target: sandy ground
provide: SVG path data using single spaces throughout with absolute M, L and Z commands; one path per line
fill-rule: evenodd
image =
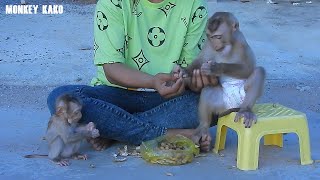
M 319 179 L 319 163 L 307 166 L 299 165 L 298 137 L 293 134 L 285 135 L 284 148 L 266 147 L 261 145 L 260 149 L 259 170 L 246 172 L 238 170 L 234 167 L 236 163 L 237 137 L 235 133 L 230 131 L 227 138 L 226 150 L 222 151 L 224 157 L 210 153 L 205 157 L 199 158 L 190 164 L 176 167 L 151 165 L 138 158 L 131 158 L 123 163 L 113 163 L 111 155 L 121 143 L 103 152 L 95 152 L 86 145 L 81 149 L 91 157 L 88 161 L 72 161 L 71 167 L 61 168 L 56 166 L 44 159 L 23 159 L 23 155 L 31 153 L 47 153 L 46 142 L 42 140 L 49 115 L 46 105 L 46 98 L 49 92 L 55 87 L 67 84 L 88 84 L 95 71 L 93 64 L 93 20 L 94 4 L 75 4 L 58 0 L 58 4 L 64 4 L 65 13 L 61 15 L 6 15 L 4 9 L 6 4 L 18 3 L 18 1 L 5 0 L 0 2 L 0 118 L 1 122 L 0 167 L 0 179 L 43 179 L 72 178 L 81 179 L 96 178 L 100 179 L 107 178 L 136 179 L 140 178 L 169 179 L 202 179 L 216 177 L 243 179 L 269 178 L 280 179 Z M 257 56 L 258 64 L 264 66 L 267 71 L 266 91 L 259 102 L 276 102 L 296 109 L 305 112 L 308 118 L 311 138 L 312 156 L 314 160 L 320 159 L 319 147 L 320 93 L 319 79 L 320 55 L 318 50 L 320 39 L 320 2 L 313 0 L 311 5 L 303 2 L 299 6 L 294 6 L 287 2 L 283 1 L 276 5 L 267 4 L 263 1 L 258 1 L 246 3 L 225 0 L 218 3 L 209 3 L 210 14 L 219 11 L 232 11 L 240 21 L 240 27 Z M 30 4 L 46 4 L 54 2 L 49 0 L 39 1 L 33 0 Z M 173 173 L 174 177 L 166 177 L 167 172 Z M 215 128 L 210 129 L 214 137 Z M 90 164 L 94 164 L 97 168 L 90 168 Z

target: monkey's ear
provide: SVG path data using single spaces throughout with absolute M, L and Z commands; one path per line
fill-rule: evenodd
M 232 24 L 233 32 L 237 30 L 239 30 L 239 22 L 235 22 Z

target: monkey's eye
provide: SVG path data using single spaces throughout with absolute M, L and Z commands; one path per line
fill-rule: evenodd
M 76 111 L 75 113 L 74 111 L 74 115 L 78 116 L 80 113 L 80 111 Z
M 221 39 L 223 37 L 220 35 L 215 35 L 214 37 L 217 39 Z

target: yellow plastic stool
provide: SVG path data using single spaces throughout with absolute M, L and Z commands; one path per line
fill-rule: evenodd
M 259 150 L 259 146 L 261 137 L 264 136 L 264 145 L 275 145 L 283 148 L 283 142 L 282 133 L 296 133 L 299 138 L 301 165 L 313 164 L 313 160 L 311 159 L 309 133 L 307 121 L 305 114 L 283 106 L 278 104 L 258 104 L 254 106 L 253 111 L 257 116 L 259 121 L 250 128 L 245 128 L 242 120 L 236 123 L 234 121 L 235 113 L 219 118 L 217 128 L 215 145 L 214 150 L 215 153 L 225 148 L 226 135 L 227 131 L 227 127 L 236 131 L 238 136 L 237 166 L 240 170 L 255 170 L 258 168 Z

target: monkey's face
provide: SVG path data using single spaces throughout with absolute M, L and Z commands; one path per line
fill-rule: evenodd
M 211 47 L 212 47 L 214 51 L 219 52 L 219 53 L 224 51 L 226 46 L 231 45 L 231 39 L 233 31 L 233 29 L 225 22 L 218 27 L 216 31 L 212 32 L 210 32 L 207 28 L 207 35 L 209 42 L 210 40 Z
M 81 105 L 71 102 L 70 101 L 69 108 L 69 112 L 67 113 L 67 117 L 68 123 L 72 124 L 73 123 L 78 123 L 82 117 L 81 108 L 82 110 Z

